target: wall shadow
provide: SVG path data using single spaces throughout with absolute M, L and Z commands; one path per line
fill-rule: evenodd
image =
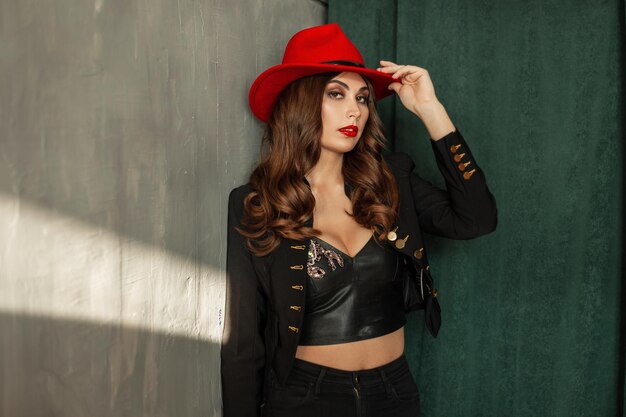
M 130 417 L 145 416 L 216 416 L 221 413 L 220 382 L 209 377 L 220 373 L 207 368 L 219 354 L 219 345 L 211 342 L 119 325 L 93 323 L 77 320 L 33 316 L 3 312 L 0 315 L 0 368 L 7 377 L 0 386 L 0 417 L 43 417 L 56 416 L 71 417 L 126 416 Z

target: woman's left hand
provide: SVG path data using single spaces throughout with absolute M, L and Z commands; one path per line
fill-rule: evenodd
M 438 100 L 435 94 L 434 87 L 427 70 L 423 68 L 411 65 L 399 65 L 389 61 L 380 60 L 382 67 L 377 68 L 378 71 L 384 72 L 390 74 L 400 81 L 390 84 L 389 89 L 393 89 L 398 95 L 401 101 L 406 108 L 420 116 L 421 110 L 429 106 L 439 104 Z

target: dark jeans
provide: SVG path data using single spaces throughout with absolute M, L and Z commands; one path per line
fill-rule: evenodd
M 296 358 L 293 368 L 284 385 L 279 384 L 272 370 L 270 377 L 270 389 L 267 405 L 267 417 L 279 417 L 283 416 L 296 417 L 353 417 L 418 417 L 420 413 L 420 400 L 418 388 L 410 372 L 405 354 L 389 363 L 377 368 L 355 371 L 346 371 L 319 365 Z

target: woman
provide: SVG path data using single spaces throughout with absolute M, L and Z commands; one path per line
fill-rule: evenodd
M 248 183 L 231 191 L 229 202 L 226 315 L 222 347 L 222 380 L 225 417 L 270 416 L 419 416 L 419 393 L 404 356 L 405 312 L 424 307 L 427 327 L 435 337 L 439 328 L 439 309 L 422 238 L 421 231 L 456 239 L 467 239 L 487 234 L 496 228 L 496 208 L 494 199 L 463 137 L 455 128 L 436 97 L 428 73 L 422 68 L 383 61 L 377 70 L 365 68 L 361 55 L 336 23 L 301 30 L 288 42 L 282 63 L 261 73 L 251 87 L 249 98 L 252 112 L 267 125 L 263 140 L 263 154 Z M 414 164 L 406 154 L 397 153 L 381 156 L 385 141 L 374 101 L 396 92 L 404 106 L 421 118 L 429 133 L 436 159 L 448 191 L 437 188 L 413 172 Z

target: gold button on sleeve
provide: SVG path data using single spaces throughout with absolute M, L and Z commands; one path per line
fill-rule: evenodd
M 465 155 L 465 153 L 460 153 L 462 154 L 457 154 L 453 157 L 454 161 L 458 163 L 459 162 L 460 162 Z
M 301 306 L 292 305 L 289 307 L 293 310 L 299 311 L 301 310 Z
M 459 170 L 461 171 L 465 170 L 466 167 L 471 164 L 471 161 L 467 161 L 469 162 L 459 164 L 458 167 Z
M 289 326 L 289 329 L 295 333 L 299 333 L 299 329 L 298 328 L 293 326 Z
M 296 270 L 301 270 L 303 269 L 303 265 L 293 265 L 289 267 L 291 268 L 289 269 Z
M 456 144 L 458 145 L 453 145 L 450 147 L 450 151 L 453 153 L 455 153 L 461 146 L 461 144 Z
M 305 250 L 305 245 L 294 245 L 290 246 L 292 248 L 290 249 L 299 250 Z
M 417 259 L 421 259 L 423 257 L 423 253 L 422 253 L 424 248 L 423 247 L 418 250 L 415 250 L 414 253 L 414 257 Z
M 463 176 L 465 180 L 469 180 L 472 175 L 474 174 L 475 170 L 476 169 L 473 169 L 469 171 L 463 173 Z
M 302 291 L 303 289 L 303 285 L 292 285 L 291 288 L 297 290 Z

